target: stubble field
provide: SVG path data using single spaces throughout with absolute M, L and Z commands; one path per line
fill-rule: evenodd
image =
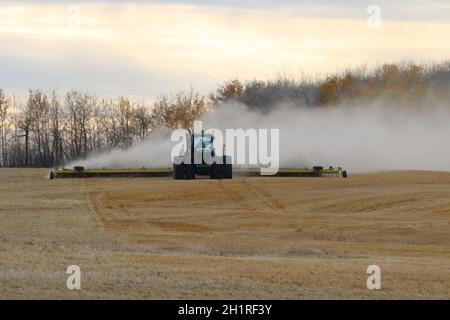
M 203 179 L 192 181 L 175 181 L 169 178 L 46 179 L 47 169 L 0 169 L 0 298 L 45 298 L 192 299 L 202 298 L 289 299 L 387 299 L 405 299 L 450 298 L 450 173 L 428 172 L 394 172 L 351 176 L 347 179 L 335 178 L 268 178 L 257 177 L 218 181 Z M 82 290 L 68 290 L 66 286 L 66 267 L 79 264 L 82 274 Z M 374 264 L 381 268 L 382 290 L 368 290 L 366 286 L 366 268 Z

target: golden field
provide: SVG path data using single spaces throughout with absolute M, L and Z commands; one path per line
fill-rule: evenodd
M 0 298 L 54 298 L 181 299 L 196 298 L 259 299 L 406 299 L 450 298 L 450 173 L 434 172 L 394 172 L 352 175 L 348 178 L 304 178 L 254 177 L 220 181 L 214 180 L 176 181 L 169 178 L 104 178 L 48 180 L 46 169 L 0 169 Z M 74 264 L 80 266 L 82 273 L 82 290 L 68 290 L 66 286 L 66 267 Z M 382 290 L 366 289 L 367 267 L 373 264 L 381 266 Z

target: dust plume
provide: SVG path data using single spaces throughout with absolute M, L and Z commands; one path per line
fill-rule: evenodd
M 243 128 L 280 129 L 280 168 L 303 168 L 315 165 L 330 166 L 341 166 L 352 172 L 370 172 L 384 170 L 450 170 L 450 108 L 446 102 L 427 99 L 419 106 L 401 106 L 381 101 L 366 103 L 352 103 L 320 108 L 294 108 L 287 105 L 274 108 L 269 114 L 251 110 L 245 105 L 237 103 L 225 103 L 215 110 L 203 116 L 203 128 L 232 129 Z M 164 130 L 152 135 L 148 140 L 127 150 L 117 150 L 76 163 L 89 168 L 118 168 L 171 167 L 170 152 L 175 143 L 170 141 L 170 130 Z

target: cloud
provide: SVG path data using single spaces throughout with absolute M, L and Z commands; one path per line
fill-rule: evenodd
M 230 78 L 238 77 L 246 79 L 271 77 L 280 72 L 298 76 L 302 70 L 313 74 L 327 72 L 354 66 L 407 59 L 426 60 L 440 60 L 450 57 L 450 44 L 447 40 L 450 29 L 450 22 L 435 23 L 419 21 L 382 21 L 382 30 L 371 30 L 366 27 L 366 13 L 352 1 L 345 1 L 335 5 L 328 1 L 321 1 L 314 6 L 303 0 L 294 10 L 289 9 L 290 0 L 273 9 L 253 4 L 246 8 L 229 5 L 215 6 L 197 2 L 193 5 L 149 3 L 145 4 L 138 1 L 111 4 L 104 1 L 80 2 L 80 32 L 67 26 L 71 13 L 67 11 L 67 4 L 74 2 L 38 4 L 31 1 L 28 5 L 3 4 L 0 10 L 0 61 L 4 69 L 0 76 L 0 86 L 6 89 L 23 91 L 31 87 L 49 87 L 89 89 L 103 95 L 125 94 L 149 99 L 160 94 L 186 89 L 191 85 L 206 93 L 216 84 Z M 353 8 L 361 18 L 338 18 L 347 8 Z M 408 7 L 411 13 L 419 1 Z M 436 1 L 431 5 L 443 5 Z
M 89 1 L 77 0 L 66 0 L 62 1 L 50 0 L 28 0 L 21 3 L 38 4 L 61 4 L 66 5 L 76 4 L 85 5 L 88 3 L 116 6 L 114 5 L 136 5 L 140 6 L 149 5 L 175 5 L 232 8 L 273 10 L 276 9 L 286 9 L 295 15 L 304 17 L 331 18 L 342 18 L 363 19 L 365 14 L 365 9 L 371 5 L 376 5 L 381 8 L 385 19 L 396 21 L 414 21 L 447 22 L 450 14 L 450 6 L 447 0 L 399 0 L 395 1 L 387 0 L 378 0 L 375 2 L 371 0 L 93 0 Z M 0 1 L 6 3 L 14 3 L 11 1 Z

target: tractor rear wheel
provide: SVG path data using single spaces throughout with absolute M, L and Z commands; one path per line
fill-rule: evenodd
M 223 179 L 232 179 L 232 165 L 230 164 L 225 164 L 223 165 L 222 166 L 222 170 L 223 168 L 222 175 Z
M 216 163 L 213 163 L 210 168 L 210 178 L 213 179 L 221 179 L 221 165 Z
M 180 180 L 184 179 L 184 175 L 183 164 L 174 164 L 173 167 L 174 179 L 179 180 Z
M 185 178 L 187 180 L 195 179 L 195 166 L 192 164 L 184 164 L 184 168 Z
M 224 163 L 222 166 L 222 175 L 223 179 L 232 179 L 232 161 L 230 156 L 224 156 Z

